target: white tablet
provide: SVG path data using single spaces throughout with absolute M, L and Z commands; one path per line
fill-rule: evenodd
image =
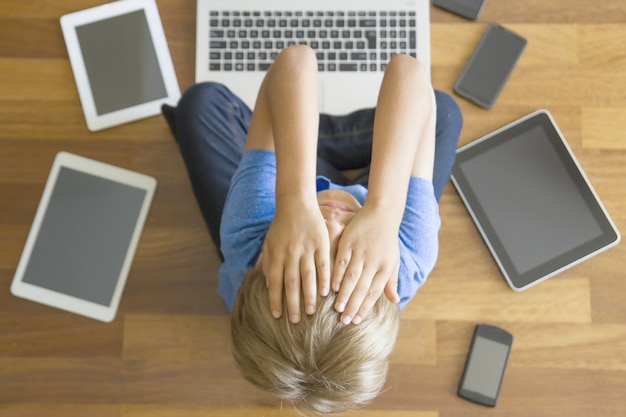
M 95 131 L 159 114 L 162 103 L 175 105 L 180 97 L 180 90 L 155 0 L 123 0 L 61 16 L 60 21 L 80 99 L 89 130 Z
M 530 287 L 617 244 L 620 239 L 620 234 L 549 112 L 540 110 L 518 120 L 486 136 L 459 149 L 452 174 L 452 180 L 511 288 L 519 291 Z
M 55 159 L 11 286 L 12 293 L 20 297 L 102 321 L 108 322 L 114 319 L 142 230 L 145 222 L 156 186 L 155 178 L 68 153 L 60 152 Z

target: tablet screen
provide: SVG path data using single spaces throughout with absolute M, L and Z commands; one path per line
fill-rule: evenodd
M 547 113 L 541 112 L 459 150 L 453 173 L 453 180 L 513 288 L 521 289 L 583 259 L 592 254 L 618 241 L 619 235 L 576 161 Z
M 461 164 L 461 168 L 471 181 L 473 191 L 491 225 L 497 233 L 506 252 L 513 255 L 511 260 L 518 273 L 522 274 L 537 266 L 572 250 L 583 242 L 594 239 L 602 234 L 602 230 L 571 176 L 567 171 L 542 127 L 537 126 Z
M 24 282 L 105 306 L 110 305 L 146 195 L 145 190 L 65 167 L 61 167 L 23 278 Z
M 94 101 L 97 115 L 101 115 L 167 97 L 167 93 L 144 10 L 139 10 L 76 27 L 76 32 Z

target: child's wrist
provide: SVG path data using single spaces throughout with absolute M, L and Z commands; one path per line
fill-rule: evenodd
M 280 193 L 277 189 L 276 198 L 276 205 L 277 211 L 283 209 L 289 209 L 291 208 L 301 212 L 305 208 L 317 206 L 317 200 L 315 190 L 306 190 L 299 188 L 301 189 L 287 190 Z
M 396 201 L 387 197 L 388 198 L 377 198 L 368 194 L 363 206 L 368 211 L 376 215 L 389 219 L 396 219 L 398 224 L 400 223 L 404 212 L 404 204 L 399 199 Z

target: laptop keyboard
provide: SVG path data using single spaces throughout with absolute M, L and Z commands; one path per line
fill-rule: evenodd
M 316 52 L 319 71 L 338 72 L 376 72 L 385 70 L 386 64 L 393 55 L 401 53 L 417 57 L 416 20 L 415 11 L 337 11 L 333 12 L 305 11 L 211 11 L 209 37 L 209 71 L 266 71 L 280 51 L 287 46 L 306 44 Z

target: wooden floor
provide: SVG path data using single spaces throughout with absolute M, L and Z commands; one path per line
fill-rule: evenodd
M 228 314 L 216 291 L 219 262 L 196 205 L 177 147 L 161 116 L 96 133 L 87 131 L 58 22 L 60 15 L 102 3 L 97 0 L 2 0 L 0 7 L 0 416 L 31 416 L 162 417 L 185 416 L 290 416 L 296 414 L 254 389 L 239 376 L 231 358 Z M 518 294 L 509 289 L 454 189 L 449 185 L 441 201 L 442 228 L 439 262 L 431 277 L 404 312 L 400 337 L 392 361 L 386 390 L 370 407 L 354 416 L 430 417 L 475 416 L 626 416 L 626 245 L 621 245 L 527 291 Z M 530 44 L 493 110 L 483 110 L 458 97 L 466 120 L 461 139 L 462 145 L 537 109 L 550 110 L 621 231 L 626 229 L 626 5 L 623 0 L 488 0 L 479 22 L 470 22 L 432 8 L 433 86 L 448 93 L 488 22 L 496 21 L 524 35 Z M 12 297 L 9 288 L 54 156 L 62 149 L 155 176 L 160 183 L 115 322 L 108 325 Z M 511 330 L 516 339 L 498 407 L 489 409 L 464 401 L 455 395 L 474 325 L 485 322 Z M 194 81 L 195 0 L 157 0 L 182 90 Z

